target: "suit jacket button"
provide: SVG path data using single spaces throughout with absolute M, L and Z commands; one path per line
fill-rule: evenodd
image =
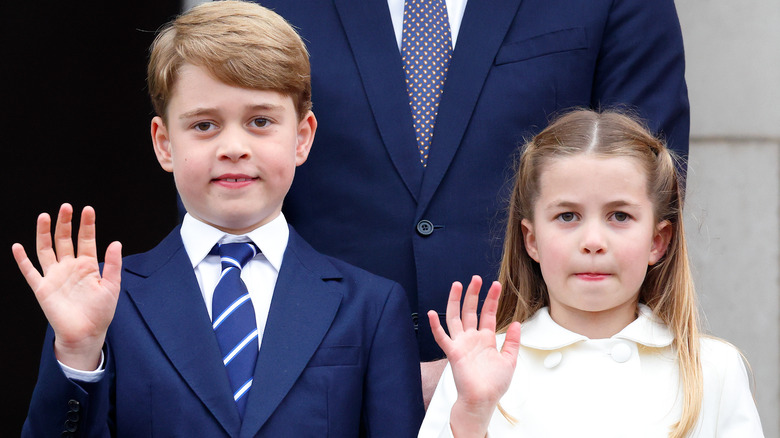
M 80 409 L 80 403 L 76 400 L 72 399 L 68 402 L 68 406 L 71 412 L 78 412 Z
M 67 420 L 64 425 L 65 431 L 68 432 L 76 432 L 78 428 L 76 423 L 73 422 L 69 420 Z
M 422 236 L 427 236 L 433 233 L 434 229 L 434 226 L 432 222 L 428 220 L 422 220 L 417 223 L 416 228 L 417 232 Z

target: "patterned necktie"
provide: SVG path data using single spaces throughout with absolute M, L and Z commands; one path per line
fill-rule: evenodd
M 211 252 L 221 256 L 222 273 L 214 292 L 212 304 L 213 326 L 223 358 L 240 416 L 243 420 L 248 391 L 251 387 L 258 351 L 258 332 L 254 309 L 246 287 L 240 276 L 242 267 L 258 253 L 257 247 L 252 243 L 239 243 L 217 244 Z
M 406 85 L 410 100 L 421 163 L 426 166 L 433 133 L 433 128 L 452 53 L 452 41 L 445 0 L 405 0 L 401 50 L 406 78 Z

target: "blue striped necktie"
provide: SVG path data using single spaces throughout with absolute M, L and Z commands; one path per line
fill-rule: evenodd
M 212 303 L 213 327 L 222 355 L 239 413 L 243 420 L 248 393 L 251 387 L 258 351 L 258 332 L 254 309 L 246 287 L 240 276 L 242 267 L 259 252 L 253 242 L 217 244 L 211 252 L 221 255 L 222 274 L 214 292 Z

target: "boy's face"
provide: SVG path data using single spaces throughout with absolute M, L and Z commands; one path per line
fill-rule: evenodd
M 227 85 L 213 78 L 201 67 L 185 64 L 181 69 L 168 106 L 167 124 L 159 116 L 152 119 L 151 132 L 158 161 L 165 171 L 173 172 L 178 192 L 189 214 L 199 220 L 231 234 L 243 234 L 269 222 L 280 214 L 283 200 L 292 182 L 295 168 L 306 160 L 314 137 L 317 122 L 311 111 L 299 122 L 291 97 L 272 91 L 251 90 Z

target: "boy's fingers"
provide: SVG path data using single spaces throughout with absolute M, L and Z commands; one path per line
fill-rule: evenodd
M 72 218 L 73 210 L 71 205 L 66 203 L 61 206 L 59 211 L 55 228 L 54 239 L 54 248 L 55 246 L 57 260 L 61 260 L 65 257 L 74 256 L 72 236 Z
M 477 310 L 479 298 L 479 294 L 482 284 L 482 280 L 480 276 L 474 275 L 471 280 L 467 289 L 463 304 L 462 317 L 463 326 L 464 330 L 473 329 L 477 329 L 477 323 L 478 319 L 477 314 Z
M 435 340 L 441 349 L 444 351 L 445 355 L 448 353 L 451 340 L 441 325 L 437 312 L 430 310 L 427 314 L 431 328 L 431 330 Z
M 121 272 L 122 262 L 121 250 L 122 248 L 121 243 L 117 242 L 112 242 L 106 250 L 105 259 L 102 275 L 102 280 L 111 285 L 111 289 L 117 293 L 120 289 Z
M 41 274 L 37 271 L 28 257 L 25 250 L 21 244 L 15 243 L 12 247 L 12 252 L 15 260 L 21 272 L 31 289 L 35 291 L 41 279 Z
M 46 213 L 41 213 L 38 217 L 36 227 L 36 253 L 44 275 L 46 274 L 48 267 L 57 261 L 53 247 L 51 231 L 51 217 Z
M 505 341 L 501 350 L 501 355 L 510 360 L 514 367 L 516 363 L 520 345 L 520 340 L 521 326 L 519 322 L 516 321 L 511 323 L 506 333 Z
M 82 211 L 78 233 L 78 245 L 77 250 L 79 256 L 87 256 L 97 258 L 97 255 L 95 225 L 95 212 L 93 208 L 88 206 L 85 206 Z
M 460 315 L 460 301 L 463 285 L 457 281 L 452 284 L 447 304 L 446 315 L 447 326 L 451 337 L 455 336 L 463 331 Z

